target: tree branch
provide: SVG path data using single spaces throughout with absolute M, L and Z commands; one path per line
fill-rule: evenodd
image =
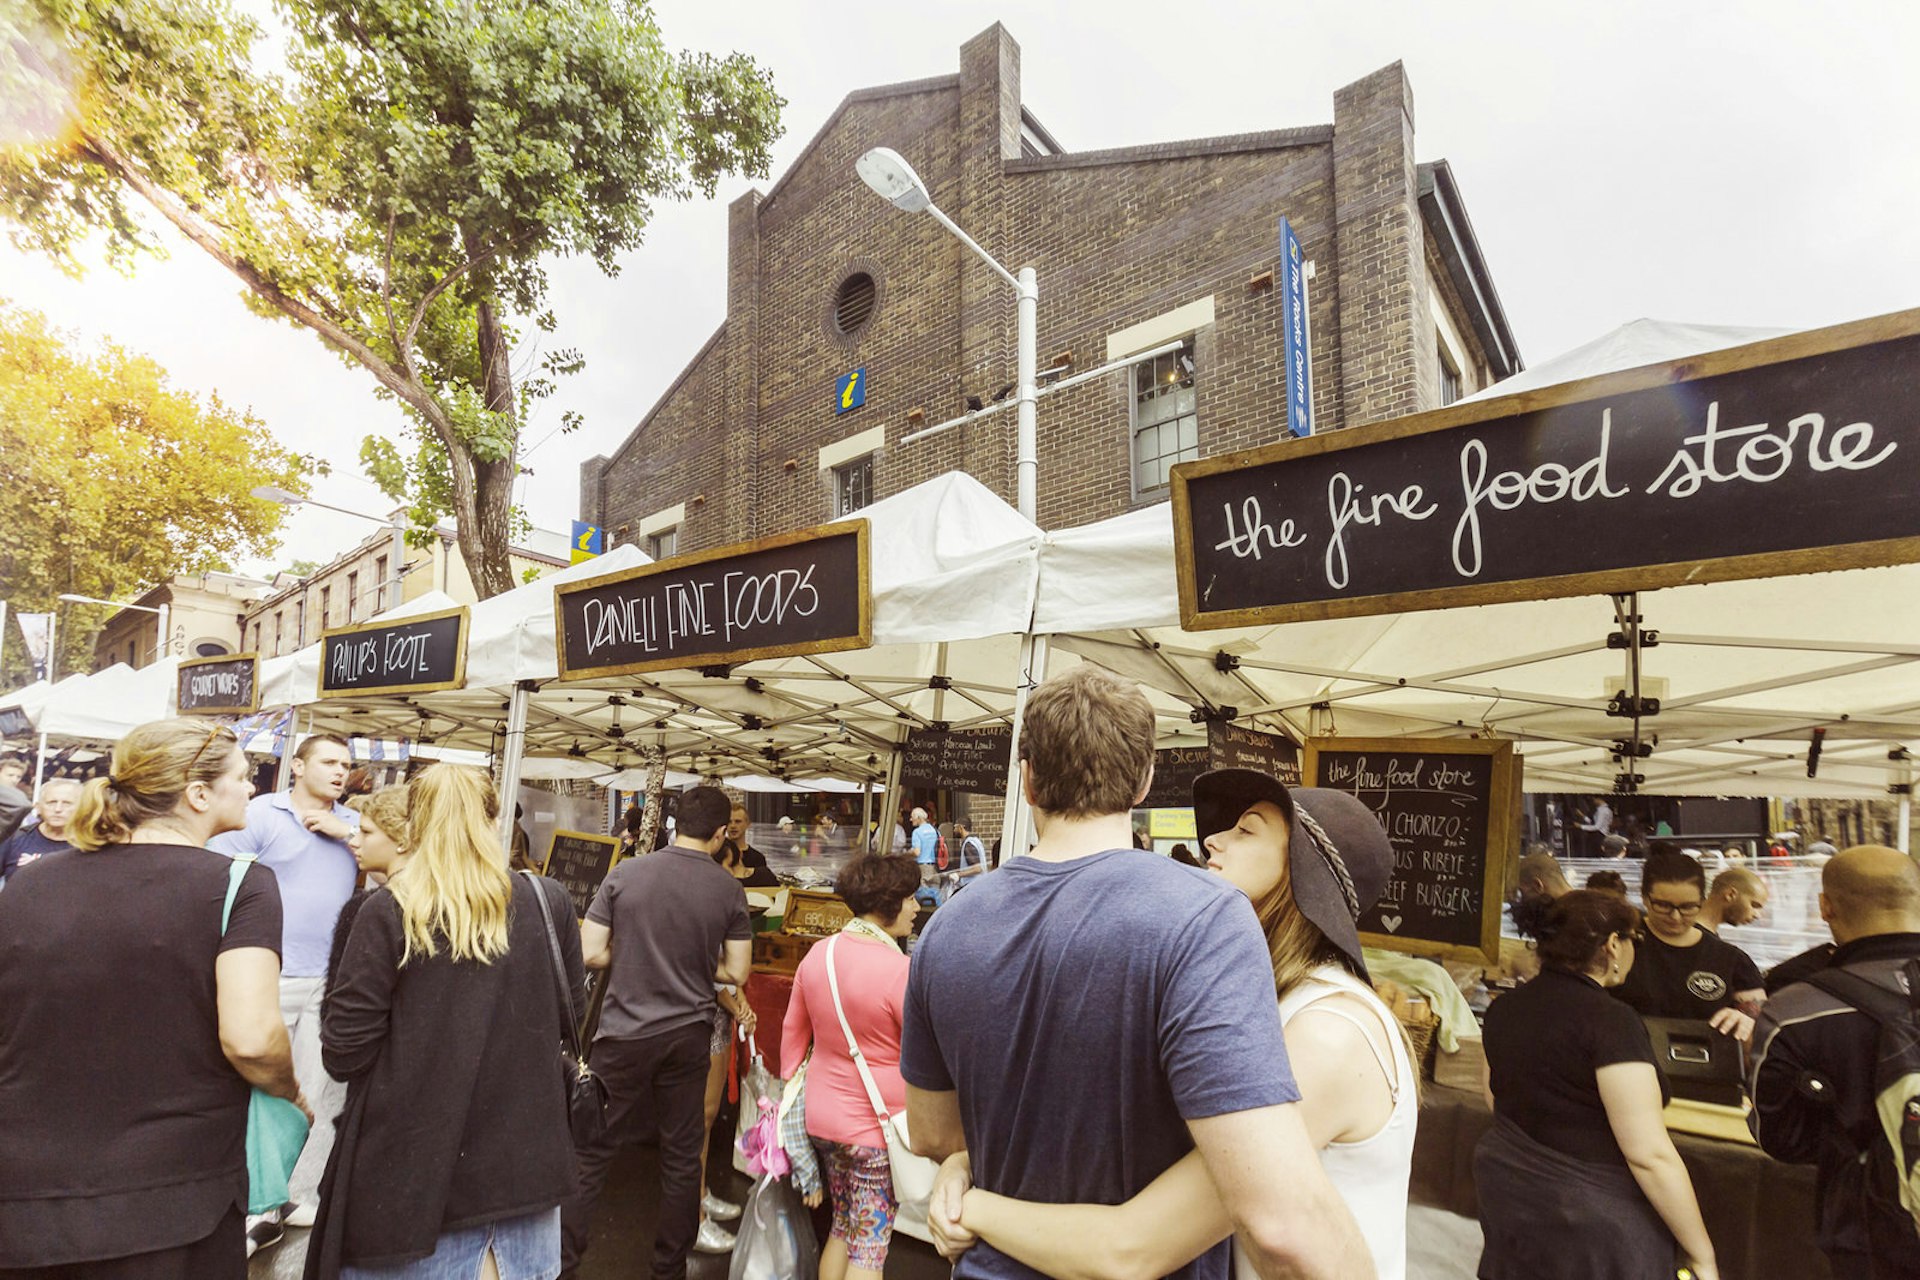
M 419 303 L 406 332 L 404 347 L 410 350 L 428 308 L 435 299 L 463 275 L 489 261 L 503 249 L 513 247 L 527 240 L 533 234 L 529 232 L 509 240 L 506 244 L 489 249 L 474 257 L 470 257 L 433 285 Z
M 418 374 L 412 361 L 410 346 L 401 344 L 392 307 L 391 284 L 393 249 L 397 212 L 390 206 L 387 224 L 381 292 L 388 334 L 394 345 L 396 357 L 401 363 L 410 377 L 418 382 Z
M 339 324 L 285 291 L 258 266 L 231 252 L 206 224 L 183 207 L 181 200 L 154 182 L 106 142 L 88 133 L 81 140 L 93 159 L 125 182 L 185 237 L 240 279 L 250 290 L 287 316 L 340 348 L 369 370 L 384 387 L 422 416 L 443 440 L 451 440 L 453 433 L 444 408 L 417 382 Z

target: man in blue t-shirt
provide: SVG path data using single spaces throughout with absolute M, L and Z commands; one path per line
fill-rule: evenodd
M 21 868 L 43 857 L 69 850 L 67 828 L 77 806 L 81 790 L 80 784 L 72 779 L 56 778 L 44 782 L 33 810 L 38 824 L 20 828 L 0 843 L 0 883 L 7 881 Z
M 966 1149 L 976 1186 L 1026 1201 L 1122 1204 L 1196 1146 L 1262 1276 L 1371 1277 L 1372 1261 L 1349 1212 L 1323 1172 L 1306 1130 L 1282 1035 L 1269 952 L 1249 901 L 1224 880 L 1130 846 L 1130 812 L 1150 783 L 1155 715 L 1135 685 L 1088 663 L 1042 685 L 1028 701 L 1020 739 L 1023 780 L 1040 843 L 941 908 L 914 951 L 904 1010 L 901 1063 L 914 1148 L 937 1159 Z M 1040 1275 L 983 1242 L 969 1249 L 954 1271 L 961 1280 L 1010 1280 Z M 1231 1258 L 1224 1240 L 1173 1274 L 1193 1280 L 1226 1280 Z M 933 1205 L 935 1218 L 957 1206 Z
M 916 806 L 911 812 L 910 818 L 912 823 L 911 840 L 912 851 L 921 871 L 922 885 L 931 885 L 937 883 L 939 872 L 937 865 L 937 852 L 940 838 L 937 829 L 930 824 L 927 810 Z

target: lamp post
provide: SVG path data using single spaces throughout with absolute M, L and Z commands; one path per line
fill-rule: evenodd
M 889 148 L 873 148 L 860 157 L 854 168 L 864 183 L 903 212 L 928 212 L 1014 289 L 1017 301 L 1017 385 L 1016 504 L 1020 515 L 1037 525 L 1037 276 L 1030 265 L 1011 273 L 936 206 L 924 182 L 905 159 Z M 1045 663 L 1048 641 L 1029 630 L 1022 640 L 1012 722 L 1013 740 L 1002 832 L 1004 857 L 1023 853 L 1029 818 L 1021 772 L 1019 742 L 1029 685 Z M 889 792 L 889 803 L 897 807 L 897 798 Z
M 392 574 L 387 584 L 387 609 L 397 608 L 402 602 L 405 550 L 404 537 L 406 522 L 400 513 L 384 518 L 323 502 L 276 487 L 262 485 L 251 490 L 252 497 L 293 507 L 310 506 L 389 526 L 391 531 L 391 546 Z M 301 605 L 304 611 L 304 586 Z
M 168 655 L 171 647 L 169 635 L 170 607 L 165 603 L 155 606 L 147 606 L 134 603 L 109 600 L 69 593 L 60 595 L 58 599 L 63 602 L 105 605 L 125 610 L 133 610 L 155 614 L 158 618 L 158 643 L 155 650 L 155 660 Z

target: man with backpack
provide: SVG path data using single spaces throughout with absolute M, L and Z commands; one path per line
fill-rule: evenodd
M 1920 1276 L 1920 1238 L 1915 1211 L 1920 1208 L 1920 869 L 1905 853 L 1882 846 L 1857 846 L 1838 855 L 1824 867 L 1819 907 L 1837 942 L 1829 967 L 1780 990 L 1766 1005 L 1753 1036 L 1749 1087 L 1755 1106 L 1748 1120 L 1759 1145 L 1778 1160 L 1817 1164 L 1817 1239 L 1836 1276 L 1871 1278 Z

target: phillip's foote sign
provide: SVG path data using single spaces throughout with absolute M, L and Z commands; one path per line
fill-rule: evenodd
M 562 679 L 744 662 L 757 659 L 865 648 L 871 643 L 867 521 L 855 520 L 681 557 L 656 565 L 556 586 L 558 663 Z
M 469 611 L 457 609 L 330 630 L 323 633 L 319 690 L 321 698 L 390 693 L 421 693 L 463 686 Z
M 1609 592 L 1920 560 L 1920 310 L 1381 423 L 1175 467 L 1173 495 L 1183 626 L 1197 629 Z
M 179 666 L 177 676 L 176 706 L 179 714 L 244 714 L 259 709 L 258 660 L 256 653 L 239 655 L 183 660 Z

